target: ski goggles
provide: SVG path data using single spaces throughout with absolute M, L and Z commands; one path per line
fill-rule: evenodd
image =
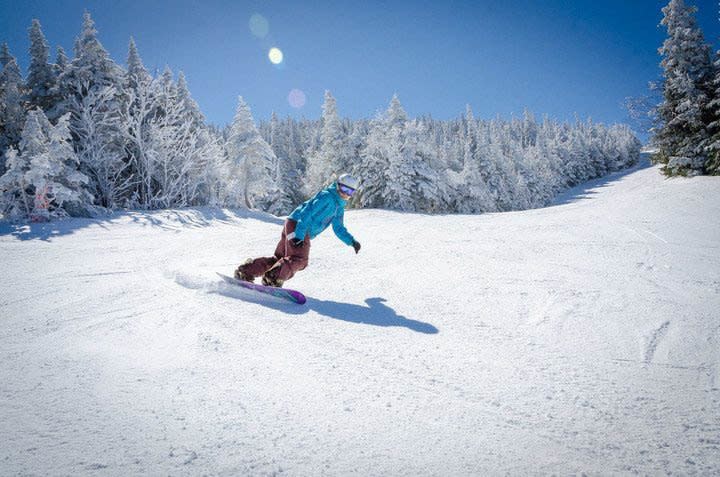
M 354 194 L 355 190 L 356 189 L 354 189 L 342 184 L 339 184 L 338 186 L 340 191 L 344 194 L 348 196 L 352 196 Z

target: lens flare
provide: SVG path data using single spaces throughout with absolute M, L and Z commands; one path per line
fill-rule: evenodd
M 249 21 L 249 26 L 251 33 L 255 36 L 259 38 L 265 38 L 269 31 L 269 24 L 267 19 L 263 16 L 255 12 L 251 17 Z
M 298 109 L 303 107 L 306 102 L 306 98 L 305 94 L 302 90 L 296 89 L 292 89 L 288 96 L 288 102 L 291 107 Z
M 269 50 L 268 55 L 269 60 L 274 64 L 279 65 L 283 60 L 283 55 L 282 51 L 278 48 L 274 47 Z

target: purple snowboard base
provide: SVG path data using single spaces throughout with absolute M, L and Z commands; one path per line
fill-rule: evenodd
M 306 303 L 306 298 L 301 292 L 289 289 L 275 287 L 271 287 L 239 280 L 229 276 L 219 273 L 217 273 L 223 280 L 234 285 L 236 285 L 246 289 L 253 290 L 261 293 L 288 300 L 301 305 Z

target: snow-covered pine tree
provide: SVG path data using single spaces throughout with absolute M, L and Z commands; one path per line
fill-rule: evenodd
M 566 187 L 565 181 L 561 173 L 563 165 L 562 166 L 561 148 L 558 142 L 559 130 L 559 125 L 545 116 L 540 127 L 540 132 L 538 139 L 539 152 L 543 163 L 543 167 L 535 167 L 539 172 L 544 188 L 550 199 L 558 192 Z
M 61 98 L 55 107 L 46 112 L 51 121 L 70 112 L 70 128 L 76 135 L 75 149 L 81 162 L 80 168 L 91 177 L 88 187 L 96 197 L 98 204 L 108 207 L 115 207 L 121 195 L 118 191 L 127 188 L 127 177 L 116 177 L 119 169 L 125 169 L 117 164 L 124 155 L 125 145 L 119 132 L 123 130 L 120 113 L 123 102 L 123 71 L 111 58 L 98 39 L 91 15 L 85 12 L 82 30 L 75 43 L 75 55 L 71 62 L 66 65 L 59 74 L 57 82 L 57 91 Z M 59 62 L 64 61 L 64 52 L 59 51 Z
M 465 213 L 477 213 L 495 211 L 495 201 L 491 194 L 489 185 L 485 181 L 490 172 L 484 169 L 488 167 L 485 151 L 486 145 L 480 145 L 480 137 L 477 124 L 474 118 L 471 107 L 467 105 L 464 119 L 465 129 L 463 149 L 462 170 L 458 172 L 450 170 L 450 176 L 452 180 L 452 193 L 450 199 L 454 212 Z
M 3 193 L 3 213 L 9 217 L 37 217 L 46 218 L 65 215 L 66 209 L 77 213 L 85 210 L 92 198 L 83 188 L 88 178 L 78 170 L 79 162 L 72 147 L 69 126 L 69 115 L 62 116 L 54 127 L 49 121 L 41 109 L 36 109 L 29 112 L 22 133 L 18 155 L 14 148 L 9 151 L 9 169 L 0 179 L 0 187 Z
M 124 135 L 123 140 L 127 152 L 130 169 L 129 174 L 132 179 L 132 195 L 127 204 L 143 208 L 151 208 L 156 189 L 153 178 L 155 173 L 153 156 L 150 150 L 150 124 L 153 119 L 162 115 L 157 114 L 160 100 L 158 96 L 162 93 L 156 90 L 162 89 L 159 79 L 151 82 L 135 81 L 132 88 L 126 89 L 127 99 L 122 103 L 121 116 L 121 122 L 124 126 Z
M 19 68 L 16 61 L 5 47 L 3 55 L 4 66 L 0 72 L 0 175 L 4 172 L 5 162 L 4 153 L 9 148 L 18 146 L 26 116 L 23 101 L 24 86 Z
M 512 141 L 507 122 L 497 118 L 488 122 L 487 129 L 487 143 L 481 149 L 480 155 L 482 164 L 481 173 L 486 176 L 490 197 L 494 198 L 496 210 L 501 211 L 514 210 L 513 197 L 516 180 L 510 149 Z
M 3 52 L 1 56 L 0 55 L 2 66 L 0 69 L 0 97 L 5 98 L 3 103 L 0 103 L 0 107 L 5 107 L 7 99 L 4 95 L 6 90 L 14 85 L 21 94 L 24 90 L 24 83 L 22 79 L 21 73 L 15 57 L 11 55 L 7 47 L 7 44 L 3 44 Z
M 37 19 L 34 19 L 29 30 L 30 44 L 30 62 L 26 84 L 27 88 L 26 100 L 30 108 L 40 107 L 44 111 L 49 111 L 53 109 L 59 101 L 58 92 L 56 87 L 57 83 L 57 75 L 53 67 L 49 62 L 49 46 L 42 31 L 40 23 Z
M 521 146 L 525 149 L 536 145 L 538 134 L 538 126 L 534 116 L 529 110 L 525 109 L 523 113 L 521 142 Z
M 44 192 L 45 199 L 49 201 L 49 207 L 50 214 L 60 216 L 66 213 L 73 215 L 81 215 L 86 213 L 92 205 L 93 197 L 85 188 L 88 178 L 79 169 L 79 160 L 72 146 L 72 139 L 69 127 L 70 115 L 67 114 L 59 118 L 55 126 L 51 126 L 49 122 L 40 121 L 49 127 L 47 134 L 48 143 L 46 155 L 37 156 L 31 160 L 30 169 L 28 176 L 28 181 L 36 186 L 36 199 L 39 192 Z M 38 114 L 44 116 L 40 111 L 36 110 Z
M 574 185 L 584 182 L 601 174 L 605 174 L 604 165 L 594 163 L 593 156 L 592 139 L 590 133 L 592 126 L 588 127 L 577 118 L 572 130 L 570 144 L 571 149 L 570 154 L 572 163 L 568 169 L 573 175 Z M 596 170 L 597 166 L 601 170 Z
M 190 206 L 208 203 L 219 204 L 224 198 L 223 184 L 227 178 L 221 147 L 216 139 L 206 126 L 195 124 L 187 112 L 186 105 L 177 94 L 177 87 L 167 74 L 152 81 L 129 81 L 133 86 L 126 89 L 127 100 L 123 104 L 121 116 L 124 125 L 122 137 L 129 155 L 133 192 L 129 202 L 131 206 L 147 209 Z
M 397 94 L 394 94 L 385 116 L 385 150 L 387 161 L 387 168 L 385 172 L 386 179 L 383 194 L 384 207 L 397 210 L 412 211 L 412 182 L 410 156 L 403 154 L 403 148 L 406 137 L 406 128 L 408 120 L 407 114 L 402 106 Z
M 127 141 L 122 140 L 125 129 L 119 110 L 107 107 L 108 103 L 112 104 L 118 94 L 113 87 L 89 88 L 88 94 L 81 97 L 75 97 L 72 106 L 74 119 L 71 123 L 71 129 L 78 143 L 78 156 L 82 170 L 89 178 L 88 187 L 92 192 L 97 204 L 110 209 L 125 205 L 134 181 L 130 162 L 126 158 Z
M 271 118 L 268 126 L 267 137 L 263 136 L 271 147 L 278 160 L 286 155 L 286 137 L 283 133 L 280 122 L 275 111 L 271 112 Z
M 405 126 L 407 116 L 401 105 L 397 95 L 394 95 L 387 110 L 372 121 L 365 149 L 361 152 L 361 160 L 353 171 L 362 184 L 357 200 L 361 206 L 373 208 L 386 208 L 397 209 L 402 206 L 399 203 L 401 196 L 403 204 L 409 200 L 409 194 L 403 190 L 391 191 L 398 183 L 398 179 L 392 175 L 400 168 L 401 158 L 401 148 L 403 143 Z
M 283 135 L 283 126 L 279 120 L 275 112 L 272 112 L 270 123 L 269 140 L 269 144 L 277 160 L 277 173 L 275 181 L 278 187 L 279 194 L 276 204 L 279 213 L 284 215 L 289 214 L 302 197 L 298 192 L 301 188 L 301 175 L 291 157 L 290 149 L 289 145 L 295 140 L 291 130 L 286 131 Z
M 65 51 L 61 46 L 57 46 L 57 50 L 55 63 L 52 65 L 55 76 L 56 82 L 56 89 L 57 87 L 57 80 L 64 70 L 66 69 L 70 62 Z
M 185 207 L 199 204 L 201 198 L 211 190 L 213 185 L 206 182 L 208 178 L 212 178 L 215 167 L 214 161 L 220 157 L 219 148 L 206 129 L 197 127 L 187 118 L 184 103 L 179 101 L 167 105 L 163 116 L 154 119 L 149 123 L 147 154 L 152 163 L 152 175 L 153 192 L 147 205 L 151 208 Z
M 41 157 L 48 155 L 48 132 L 51 126 L 49 122 L 40 110 L 29 111 L 23 127 L 19 144 L 19 150 L 20 154 L 12 158 L 9 169 L 0 180 L 4 200 L 3 209 L 5 216 L 13 218 L 28 218 L 32 217 L 49 218 L 49 207 L 46 200 L 47 192 L 44 188 L 44 184 L 38 189 L 39 184 L 34 184 L 30 178 L 31 165 L 33 161 L 42 162 Z
M 714 68 L 714 76 L 712 86 L 712 100 L 708 103 L 709 114 L 711 121 L 708 126 L 708 132 L 710 135 L 709 143 L 706 149 L 707 157 L 705 168 L 706 173 L 712 175 L 720 175 L 720 49 L 715 53 Z
M 606 175 L 612 170 L 610 158 L 604 154 L 603 147 L 604 143 L 603 139 L 607 136 L 607 130 L 604 124 L 594 124 L 590 118 L 583 127 L 584 133 L 589 139 L 589 145 L 588 143 L 590 161 L 592 168 L 593 177 L 600 177 Z
M 413 196 L 413 168 L 412 161 L 414 151 L 404 151 L 406 140 L 406 132 L 408 120 L 407 116 L 396 94 L 391 101 L 390 106 L 386 114 L 385 123 L 387 128 L 385 132 L 385 150 L 387 161 L 387 168 L 385 172 L 385 185 L 383 193 L 384 208 L 405 211 L 414 211 Z
M 351 132 L 348 139 L 348 145 L 351 157 L 353 158 L 353 166 L 347 170 L 356 177 L 361 177 L 363 162 L 363 152 L 367 146 L 367 139 L 369 135 L 371 122 L 366 120 L 351 121 L 350 128 Z M 349 207 L 357 207 L 361 202 L 361 193 L 353 195 L 349 202 Z M 364 184 L 361 183 L 361 191 L 364 189 Z
M 220 206 L 224 205 L 227 192 L 229 169 L 229 164 L 223 146 L 223 142 L 211 127 L 207 126 L 197 133 L 200 137 L 196 144 L 200 146 L 197 153 L 204 156 L 206 160 L 200 163 L 200 167 L 205 166 L 200 172 L 196 181 L 198 193 L 192 205 L 201 205 Z M 186 189 L 188 197 L 193 184 L 189 184 Z
M 10 52 L 7 42 L 3 42 L 0 46 L 0 70 L 2 70 L 9 62 L 13 57 Z
M 119 183 L 121 191 L 129 187 L 129 196 L 124 198 L 130 204 L 135 204 L 146 208 L 150 207 L 153 186 L 152 181 L 152 166 L 151 159 L 148 153 L 149 125 L 160 106 L 157 96 L 160 92 L 159 81 L 155 82 L 144 66 L 133 37 L 128 45 L 127 68 L 123 81 L 126 96 L 121 104 L 120 122 L 123 126 L 123 145 L 128 158 L 116 167 L 101 168 L 112 175 L 116 172 L 125 179 Z M 118 199 L 113 199 L 109 202 L 114 202 Z
M 125 74 L 125 87 L 129 89 L 137 89 L 138 85 L 143 84 L 148 84 L 152 79 L 151 75 L 149 74 L 142 61 L 138 52 L 136 44 L 133 38 L 131 37 L 129 42 L 127 60 L 127 70 Z
M 427 139 L 428 133 L 423 122 L 417 121 L 409 121 L 397 95 L 394 95 L 386 112 L 372 122 L 366 146 L 360 155 L 361 159 L 354 171 L 360 179 L 362 186 L 357 200 L 364 207 L 386 208 L 405 211 L 430 210 L 441 210 L 444 206 L 443 196 L 445 183 L 439 180 L 438 173 L 431 165 L 435 163 L 434 152 Z
M 123 71 L 110 57 L 108 53 L 97 38 L 97 32 L 90 14 L 86 12 L 84 16 L 82 32 L 75 42 L 75 56 L 58 78 L 58 87 L 62 100 L 57 107 L 47 113 L 51 120 L 67 112 L 72 112 L 72 105 L 77 104 L 82 101 L 82 97 L 88 94 L 90 89 L 96 88 L 100 90 L 106 87 L 114 88 L 118 96 L 114 101 L 107 104 L 107 108 L 119 108 L 123 87 L 122 83 Z
M 171 92 L 175 92 L 176 86 L 174 80 L 174 75 L 172 69 L 167 65 L 166 65 L 161 76 L 162 81 L 166 89 L 173 91 Z
M 660 148 L 656 160 L 664 165 L 663 171 L 668 175 L 695 175 L 703 173 L 705 158 L 705 148 L 708 144 L 706 125 L 709 121 L 707 116 L 712 77 L 710 50 L 695 19 L 696 8 L 687 6 L 683 0 L 671 0 L 667 6 L 663 8 L 664 17 L 661 23 L 666 27 L 668 36 L 659 51 L 663 58 L 661 65 L 663 69 L 663 101 L 658 107 L 658 116 L 661 122 L 652 140 Z
M 205 124 L 205 119 L 198 105 L 191 95 L 187 85 L 186 78 L 182 71 L 178 73 L 177 90 L 177 97 L 183 108 L 183 114 L 191 123 L 194 128 L 203 128 Z
M 240 96 L 236 112 L 225 147 L 229 159 L 231 176 L 229 188 L 230 194 L 228 198 L 232 204 L 273 212 L 281 207 L 276 203 L 280 197 L 275 181 L 277 167 L 275 155 L 270 147 L 260 134 L 256 126 L 249 107 Z
M 13 147 L 9 147 L 5 153 L 6 169 L 0 177 L 0 215 L 4 218 L 14 218 L 29 217 L 32 210 L 33 204 L 24 175 L 27 169 L 27 165 L 25 159 L 19 156 L 17 150 Z
M 182 200 L 189 205 L 196 205 L 200 203 L 206 203 L 216 205 L 222 203 L 227 179 L 228 164 L 223 152 L 221 143 L 206 124 L 204 116 L 199 106 L 190 93 L 184 73 L 180 71 L 178 75 L 177 88 L 177 101 L 180 106 L 180 114 L 183 124 L 180 130 L 185 130 L 186 134 L 178 137 L 180 152 L 184 154 L 183 161 L 189 162 L 189 169 L 181 196 Z
M 416 119 L 406 123 L 404 143 L 402 147 L 402 159 L 408 166 L 406 171 L 407 181 L 410 185 L 410 195 L 412 204 L 409 210 L 436 213 L 446 210 L 448 188 L 448 182 L 445 177 L 445 169 L 438 170 L 433 167 L 437 163 L 435 150 L 430 143 L 427 127 L 424 121 Z
M 170 67 L 166 65 L 166 66 L 160 78 L 159 77 L 161 88 L 158 88 L 162 96 L 161 103 L 174 103 L 177 97 L 177 85 L 174 80 L 174 76 L 172 71 Z M 158 113 L 163 115 L 163 110 Z
M 322 110 L 320 145 L 319 151 L 311 156 L 308 161 L 306 183 L 308 196 L 313 194 L 329 183 L 346 170 L 352 166 L 347 132 L 346 132 L 338 115 L 336 101 L 331 92 L 326 90 Z
M 397 94 L 394 94 L 390 102 L 388 109 L 386 113 L 386 122 L 389 127 L 397 127 L 402 130 L 408 120 L 408 117 L 406 112 L 402 106 Z
M 552 165 L 553 156 L 547 148 L 545 142 L 542 138 L 542 133 L 538 135 L 539 143 L 527 149 L 524 155 L 524 162 L 528 175 L 526 182 L 531 201 L 530 207 L 540 207 L 548 204 L 555 195 L 560 189 L 559 179 Z
M 600 146 L 601 152 L 606 159 L 608 170 L 619 170 L 623 160 L 623 147 L 620 138 L 616 138 L 609 130 L 604 131 L 603 137 L 599 139 L 601 142 Z
M 611 172 L 618 171 L 638 164 L 640 160 L 640 152 L 642 144 L 627 125 L 615 124 L 606 129 L 606 135 L 601 146 L 602 154 L 609 158 L 608 167 Z

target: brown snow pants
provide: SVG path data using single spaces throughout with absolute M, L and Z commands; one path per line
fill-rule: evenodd
M 244 271 L 255 278 L 263 275 L 269 270 L 279 267 L 279 271 L 273 273 L 279 280 L 286 281 L 293 277 L 296 272 L 304 269 L 307 265 L 309 260 L 310 242 L 309 236 L 305 237 L 301 247 L 294 246 L 287 237 L 294 232 L 297 224 L 294 220 L 288 219 L 284 224 L 281 238 L 275 250 L 274 256 L 257 258 L 250 263 L 242 267 Z

